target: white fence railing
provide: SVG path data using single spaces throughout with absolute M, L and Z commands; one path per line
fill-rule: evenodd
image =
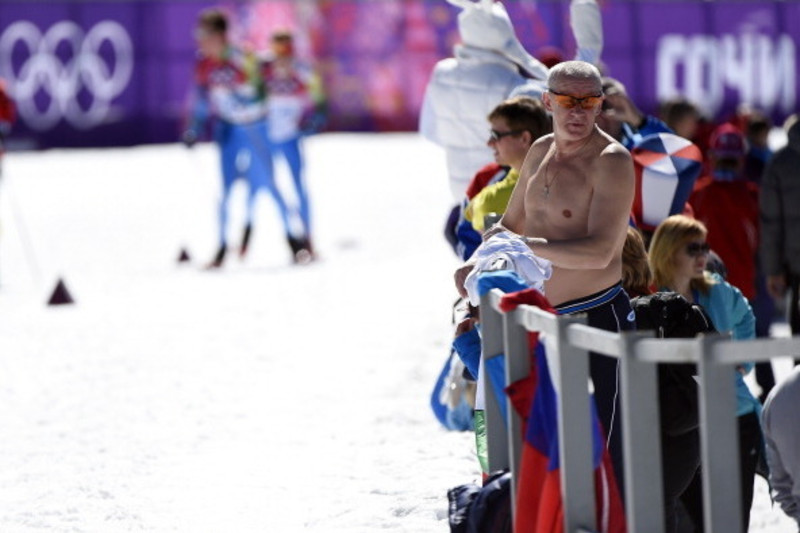
M 700 430 L 705 530 L 742 533 L 739 459 L 737 430 L 734 367 L 738 364 L 800 354 L 800 338 L 733 341 L 726 335 L 701 336 L 694 339 L 655 339 L 650 332 L 612 333 L 587 326 L 583 316 L 558 316 L 524 304 L 508 314 L 498 309 L 503 292 L 496 289 L 484 295 L 481 301 L 482 360 L 505 356 L 506 383 L 513 383 L 529 374 L 530 362 L 527 332 L 532 331 L 544 332 L 550 339 L 546 347 L 557 352 L 548 356 L 558 396 L 558 425 L 561 485 L 566 532 L 596 532 L 591 419 L 589 396 L 589 350 L 619 359 L 625 481 L 625 502 L 628 531 L 632 533 L 664 533 L 664 523 L 657 371 L 657 363 L 697 363 L 700 387 Z M 504 421 L 488 379 L 483 379 L 489 467 L 490 471 L 509 468 L 512 473 L 512 513 L 515 512 L 517 484 L 523 439 L 522 422 L 507 399 L 508 424 Z

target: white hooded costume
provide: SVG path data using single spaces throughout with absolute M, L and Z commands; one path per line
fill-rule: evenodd
M 470 181 L 479 169 L 493 160 L 492 152 L 487 145 L 488 133 L 487 116 L 503 99 L 520 94 L 540 97 L 545 88 L 548 68 L 525 51 L 514 32 L 509 15 L 502 4 L 493 0 L 447 0 L 464 9 L 458 16 L 458 26 L 462 41 L 454 50 L 454 57 L 442 60 L 435 66 L 423 100 L 419 129 L 423 137 L 445 148 L 451 191 L 456 202 L 460 202 Z M 575 58 L 597 64 L 602 48 L 602 26 L 599 8 L 595 0 L 572 0 L 570 8 L 571 26 L 579 48 Z

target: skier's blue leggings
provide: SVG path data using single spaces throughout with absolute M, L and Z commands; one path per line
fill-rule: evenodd
M 223 184 L 218 210 L 219 230 L 219 244 L 224 247 L 227 242 L 228 202 L 232 187 L 237 178 L 244 175 L 248 183 L 248 196 L 246 214 L 247 225 L 252 224 L 255 202 L 259 190 L 266 189 L 270 194 L 277 205 L 286 235 L 290 235 L 288 207 L 274 183 L 272 160 L 265 121 L 243 124 L 218 123 L 215 132 L 215 139 L 219 146 L 221 154 L 221 168 Z M 241 171 L 236 165 L 241 153 L 250 160 L 246 168 Z
M 300 144 L 302 138 L 300 136 L 281 142 L 272 142 L 273 155 L 281 154 L 284 158 L 289 168 L 298 198 L 299 206 L 299 212 L 306 234 L 310 236 L 310 206 L 307 188 L 305 185 L 303 173 L 303 157 Z

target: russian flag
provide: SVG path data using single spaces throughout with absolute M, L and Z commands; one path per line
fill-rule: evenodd
M 527 420 L 517 493 L 517 502 L 514 529 L 515 533 L 562 533 L 564 529 L 563 510 L 561 498 L 559 468 L 559 453 L 556 391 L 551 380 L 544 344 L 537 337 L 532 359 L 531 372 L 529 377 L 508 387 L 507 392 L 512 398 L 516 410 L 525 409 L 526 398 L 530 398 L 528 409 L 523 416 L 527 415 Z M 600 423 L 592 402 L 594 466 L 598 530 L 604 533 L 626 533 L 624 510 Z M 521 304 L 534 305 L 551 312 L 555 312 L 541 293 L 532 288 L 507 295 L 501 300 L 501 307 L 506 313 Z

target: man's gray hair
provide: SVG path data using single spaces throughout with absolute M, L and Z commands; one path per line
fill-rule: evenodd
M 558 63 L 550 69 L 547 82 L 549 87 L 553 87 L 553 85 L 568 79 L 571 81 L 582 81 L 586 80 L 595 82 L 598 88 L 602 88 L 602 77 L 600 72 L 594 65 L 583 61 L 574 60 Z

